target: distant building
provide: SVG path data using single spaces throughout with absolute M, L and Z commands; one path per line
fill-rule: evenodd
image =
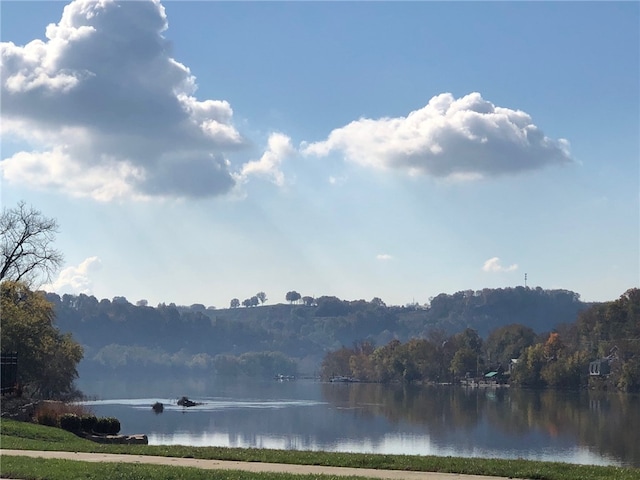
M 589 367 L 589 376 L 605 376 L 611 373 L 611 367 L 609 358 L 603 358 L 590 362 Z

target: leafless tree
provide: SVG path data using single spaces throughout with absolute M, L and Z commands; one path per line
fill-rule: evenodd
M 39 211 L 31 207 L 27 207 L 25 201 L 20 201 L 15 208 L 3 208 L 0 220 L 1 253 L 0 264 L 0 281 L 6 280 L 21 281 L 32 287 L 37 280 L 50 281 L 63 262 L 63 257 L 61 253 L 52 247 L 58 229 L 58 225 L 55 219 L 47 218 Z

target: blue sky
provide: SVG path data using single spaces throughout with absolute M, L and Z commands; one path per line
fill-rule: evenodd
M 10 208 L 22 199 L 59 221 L 56 246 L 65 254 L 65 267 L 47 288 L 62 293 L 90 293 L 101 299 L 124 295 L 128 300 L 227 307 L 231 298 L 245 299 L 263 290 L 271 303 L 283 302 L 287 291 L 368 300 L 377 296 L 389 304 L 424 303 L 441 292 L 523 285 L 526 272 L 529 287 L 572 289 L 588 301 L 612 300 L 639 283 L 640 4 L 636 3 L 525 2 L 125 2 L 1 2 L 2 50 L 2 205 Z

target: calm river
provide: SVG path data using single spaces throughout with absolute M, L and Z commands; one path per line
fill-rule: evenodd
M 474 457 L 518 458 L 586 464 L 619 465 L 640 467 L 640 396 L 586 392 L 578 393 L 543 391 L 539 392 L 510 389 L 466 389 L 459 387 L 409 387 L 368 384 L 332 384 L 305 380 L 285 381 L 232 381 L 179 378 L 175 379 L 137 381 L 105 380 L 100 382 L 80 381 L 79 386 L 85 394 L 99 399 L 88 403 L 97 416 L 114 416 L 120 419 L 123 434 L 147 433 L 150 444 L 241 447 Z M 190 408 L 176 406 L 176 399 L 183 395 L 204 404 Z M 156 400 L 165 403 L 164 413 L 155 414 L 150 407 Z

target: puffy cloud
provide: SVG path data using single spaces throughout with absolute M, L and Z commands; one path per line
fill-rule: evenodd
M 250 176 L 255 175 L 263 176 L 271 179 L 272 182 L 279 186 L 283 186 L 285 182 L 284 175 L 280 168 L 283 159 L 292 155 L 297 151 L 292 147 L 291 139 L 287 136 L 280 133 L 272 133 L 269 138 L 268 145 L 266 150 L 259 160 L 249 162 L 244 164 L 238 177 L 239 180 L 246 181 Z
M 233 112 L 228 102 L 220 100 L 197 100 L 195 79 L 188 68 L 171 57 L 170 46 L 162 34 L 167 27 L 166 13 L 158 0 L 119 2 L 112 0 L 76 0 L 65 7 L 59 23 L 49 25 L 46 30 L 46 41 L 35 40 L 21 47 L 9 42 L 0 43 L 0 56 L 2 63 L 2 133 L 20 136 L 38 149 L 19 152 L 2 161 L 0 166 L 6 180 L 61 190 L 73 195 L 90 196 L 104 201 L 119 197 L 199 197 L 227 193 L 235 183 L 222 153 L 241 146 L 244 141 L 232 123 Z
M 400 169 L 414 175 L 422 174 L 456 180 L 468 180 L 536 169 L 553 164 L 564 164 L 572 162 L 567 141 L 550 139 L 533 123 L 531 117 L 524 112 L 496 106 L 482 98 L 478 92 L 456 99 L 449 93 L 444 93 L 432 98 L 426 106 L 410 113 L 405 117 L 373 119 L 364 118 L 332 131 L 326 140 L 302 145 L 302 152 L 308 155 L 326 156 L 333 152 L 342 152 L 347 160 L 364 166 L 382 169 Z
M 392 258 L 394 257 L 389 254 L 378 254 L 376 257 L 377 260 L 382 261 L 388 261 L 394 259 Z
M 101 262 L 98 257 L 94 256 L 86 259 L 77 266 L 71 266 L 62 270 L 56 280 L 50 284 L 45 285 L 41 288 L 46 291 L 52 291 L 61 294 L 67 293 L 72 294 L 78 294 L 82 293 L 87 294 L 92 294 L 92 283 L 90 275 L 96 271 L 101 267 Z
M 482 269 L 482 271 L 495 273 L 500 272 L 510 272 L 514 271 L 518 269 L 518 264 L 513 264 L 507 267 L 501 265 L 499 257 L 493 257 L 484 262 Z

